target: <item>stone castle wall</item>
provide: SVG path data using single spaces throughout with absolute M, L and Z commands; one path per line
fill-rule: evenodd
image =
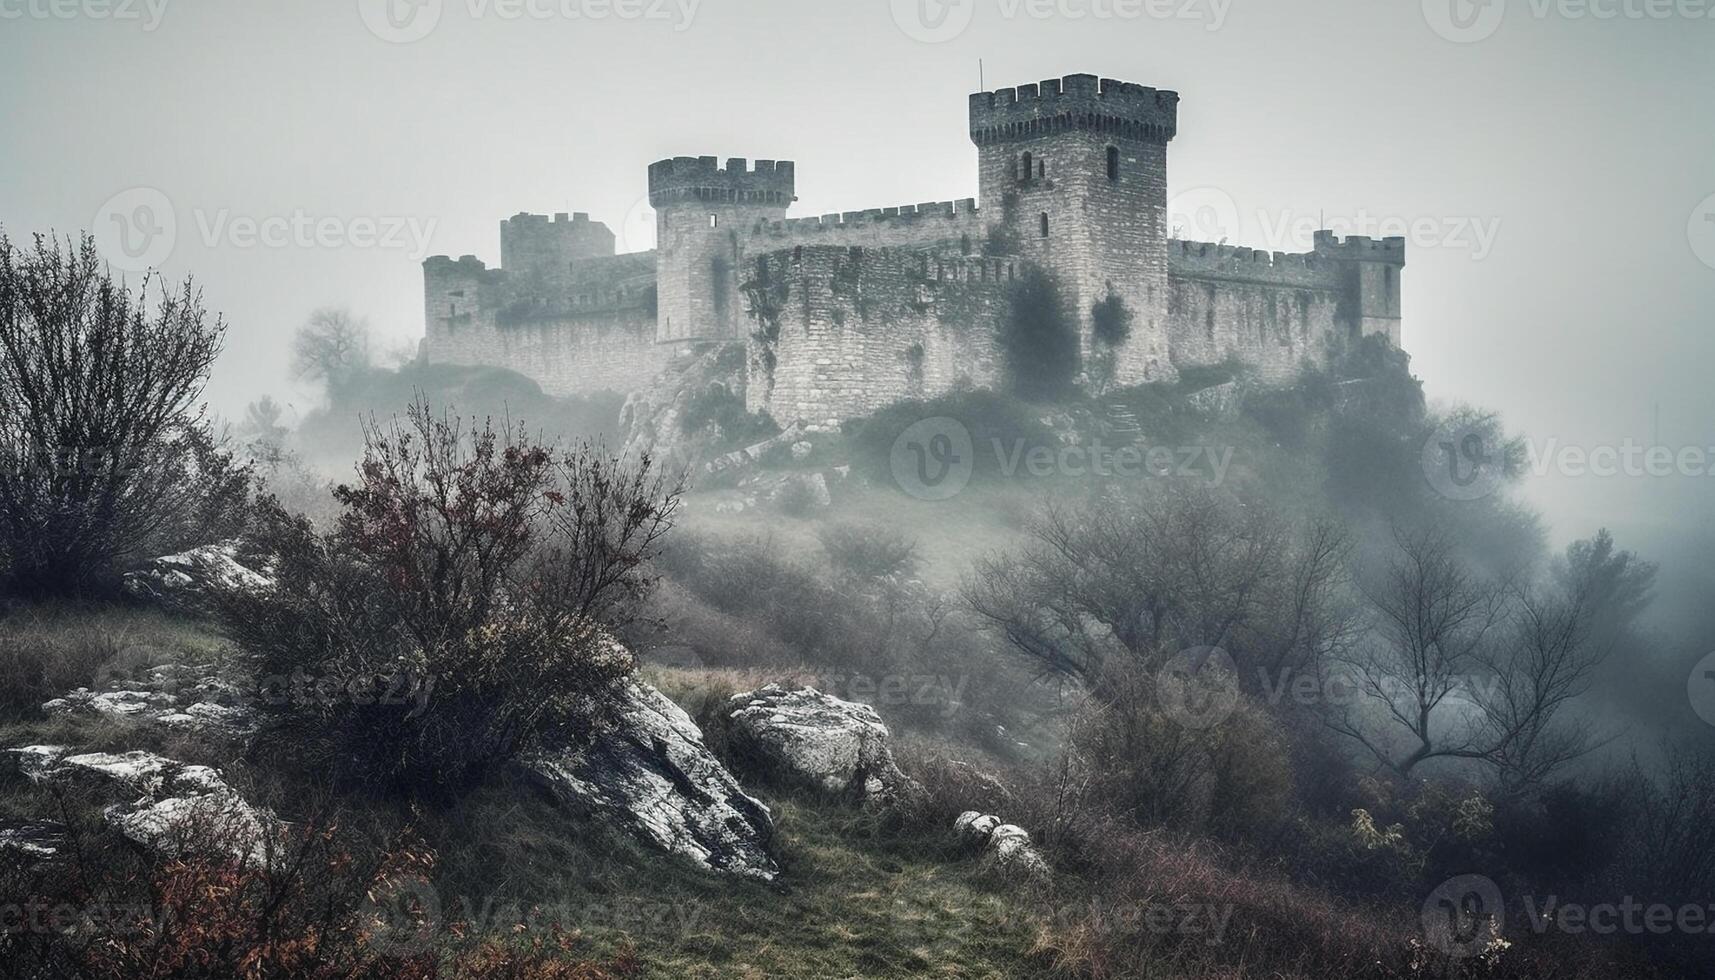
M 1308 361 L 1320 363 L 1359 332 L 1353 314 L 1357 306 L 1345 268 L 1312 254 L 1284 254 L 1216 244 L 1175 241 L 1169 243 L 1168 335 L 1175 360 L 1180 366 L 1213 365 L 1236 357 L 1268 380 L 1288 380 Z
M 1404 242 L 1318 233 L 1311 254 L 1287 254 L 1168 239 L 1167 147 L 1178 131 L 1179 94 L 1092 75 L 1072 75 L 970 97 L 970 136 L 978 151 L 978 198 L 801 218 L 786 217 L 796 198 L 796 166 L 788 161 L 675 157 L 649 166 L 649 200 L 657 213 L 658 251 L 614 256 L 612 231 L 584 215 L 518 215 L 502 223 L 503 268 L 491 270 L 472 257 L 425 262 L 427 333 L 424 352 L 431 361 L 510 367 L 557 395 L 641 388 L 690 342 L 745 341 L 752 357 L 747 404 L 781 421 L 829 427 L 904 399 L 933 397 L 963 387 L 993 386 L 1001 380 L 996 338 L 1006 318 L 1011 285 L 1029 265 L 1045 269 L 1059 284 L 1093 387 L 1173 381 L 1181 368 L 1241 360 L 1265 379 L 1283 381 L 1363 335 L 1382 334 L 1399 347 Z M 1112 296 L 1131 314 L 1128 338 L 1112 352 L 1096 343 L 1094 308 Z
M 963 388 L 992 387 L 1001 376 L 994 327 L 1004 315 L 1008 287 L 1021 271 L 1017 260 L 964 255 L 957 247 L 919 249 L 806 246 L 760 256 L 752 292 L 763 298 L 750 344 L 751 376 L 746 402 L 751 411 L 766 411 L 783 424 L 800 419 L 813 428 L 830 428 L 903 400 L 929 398 Z
M 652 256 L 622 256 L 583 270 L 584 275 L 568 292 L 546 295 L 501 270 L 490 270 L 475 257 L 430 259 L 426 266 L 427 355 L 433 363 L 507 368 L 529 377 L 553 396 L 585 395 L 603 391 L 626 393 L 649 383 L 667 364 L 674 350 L 656 342 L 656 316 L 652 271 L 638 276 L 639 267 L 650 268 Z

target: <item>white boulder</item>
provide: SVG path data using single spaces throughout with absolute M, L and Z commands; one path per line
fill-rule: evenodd
M 170 856 L 212 846 L 240 860 L 259 865 L 265 862 L 270 841 L 278 838 L 282 825 L 270 811 L 249 805 L 212 767 L 185 764 L 145 751 L 77 754 L 58 746 L 29 746 L 8 751 L 18 771 L 34 782 L 79 787 L 112 801 L 104 810 L 104 820 L 123 835 L 152 853 Z
M 154 601 L 170 608 L 192 611 L 205 611 L 210 607 L 214 592 L 224 590 L 264 590 L 272 587 L 273 579 L 240 562 L 236 542 L 228 542 L 200 547 L 178 554 L 152 559 L 142 567 L 124 575 L 123 589 L 133 597 Z
M 996 866 L 1008 872 L 1032 878 L 1047 877 L 1050 873 L 1050 867 L 1039 851 L 1032 845 L 1028 832 L 1016 825 L 1003 823 L 999 817 L 968 810 L 955 819 L 954 828 L 963 837 L 981 846 L 988 857 Z
M 773 685 L 733 697 L 727 705 L 734 751 L 755 763 L 765 775 L 835 794 L 852 796 L 867 803 L 890 805 L 916 787 L 899 769 L 889 746 L 890 732 L 873 707 L 832 697 L 813 688 L 789 689 Z

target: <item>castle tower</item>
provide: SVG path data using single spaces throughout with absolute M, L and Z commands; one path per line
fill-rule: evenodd
M 586 213 L 545 215 L 521 213 L 501 222 L 501 267 L 514 276 L 545 285 L 551 285 L 569 279 L 571 265 L 581 259 L 611 256 L 615 254 L 615 235 L 604 223 L 591 221 Z
M 1106 353 L 1113 382 L 1125 385 L 1174 377 L 1167 339 L 1167 144 L 1176 136 L 1178 93 L 1082 74 L 970 96 L 970 134 L 978 148 L 982 213 L 996 216 L 1021 255 L 1037 262 L 1056 275 L 1079 324 L 1085 368 L 1092 368 Z M 1129 339 L 1108 353 L 1094 336 L 1093 308 L 1110 295 L 1119 297 L 1131 315 Z
M 714 157 L 683 157 L 657 162 L 649 168 L 649 201 L 657 213 L 658 343 L 742 338 L 748 334 L 744 302 L 738 287 L 749 277 L 744 265 L 746 237 L 757 222 L 782 220 L 795 197 L 795 168 L 793 162 L 757 160 L 753 170 L 744 159 L 730 159 L 722 169 Z
M 1315 255 L 1341 264 L 1347 279 L 1349 294 L 1356 305 L 1352 318 L 1357 324 L 1360 336 L 1382 334 L 1395 349 L 1402 348 L 1402 332 L 1401 271 L 1405 264 L 1405 239 L 1398 237 L 1378 240 L 1361 236 L 1352 236 L 1342 240 L 1330 231 L 1317 231 L 1314 238 Z

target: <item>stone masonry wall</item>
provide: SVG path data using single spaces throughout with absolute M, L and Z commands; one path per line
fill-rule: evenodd
M 1174 358 L 1178 366 L 1213 365 L 1235 357 L 1252 366 L 1265 380 L 1288 381 L 1307 360 L 1321 363 L 1357 332 L 1355 299 L 1344 264 L 1327 261 L 1314 254 L 1294 255 L 1203 243 L 1169 242 L 1169 335 Z
M 534 380 L 550 395 L 563 396 L 609 391 L 626 393 L 647 383 L 667 365 L 675 348 L 657 344 L 652 283 L 623 282 L 601 289 L 586 282 L 587 290 L 553 298 L 554 306 L 543 306 L 548 299 L 527 290 L 522 296 L 505 271 L 489 270 L 473 256 L 455 262 L 441 257 L 426 262 L 427 355 L 432 363 L 509 368 Z
M 1021 272 L 1016 260 L 963 255 L 957 247 L 909 249 L 814 246 L 784 250 L 759 257 L 753 293 L 764 298 L 750 343 L 751 377 L 747 398 L 750 411 L 767 411 L 782 425 L 801 420 L 814 429 L 832 428 L 902 400 L 934 397 L 957 389 L 995 386 L 1000 374 L 994 327 L 1006 305 L 1008 286 Z

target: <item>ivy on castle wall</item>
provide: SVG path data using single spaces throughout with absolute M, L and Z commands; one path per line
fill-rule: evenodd
M 1007 380 L 1013 392 L 1026 399 L 1048 401 L 1064 395 L 1073 388 L 1080 368 L 1080 343 L 1076 324 L 1069 313 L 1062 286 L 1051 273 L 1033 263 L 1025 266 L 1023 273 L 1009 291 L 1009 306 L 997 338 Z

